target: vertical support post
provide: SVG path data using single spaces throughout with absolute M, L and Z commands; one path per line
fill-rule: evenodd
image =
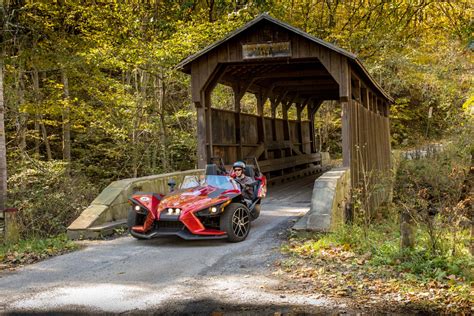
M 314 103 L 309 103 L 312 105 L 308 105 L 308 108 L 307 113 L 310 126 L 309 125 L 310 143 L 311 141 L 310 148 L 310 153 L 314 153 L 317 151 L 316 148 L 315 137 L 314 126 L 315 120 L 314 120 L 316 112 L 313 110 L 315 106 L 314 107 Z
M 298 134 L 299 132 L 298 138 L 299 144 L 300 142 L 299 148 L 301 153 L 305 152 L 304 151 L 304 142 L 303 135 L 302 116 L 302 112 L 305 106 L 305 104 L 297 104 L 297 108 Z
M 270 99 L 271 103 L 271 113 L 272 131 L 272 140 L 275 141 L 276 141 L 276 121 L 275 123 L 276 115 L 276 109 L 278 105 L 278 101 L 276 98 L 272 98 Z
M 234 96 L 234 100 L 235 122 L 236 129 L 237 151 L 237 160 L 239 160 L 243 159 L 242 154 L 243 156 L 242 149 L 242 140 L 241 117 L 241 104 L 240 102 L 246 90 L 242 89 L 242 88 L 240 84 L 237 84 L 232 86 Z
M 200 102 L 195 102 L 195 104 L 197 115 L 197 156 L 198 168 L 201 169 L 205 168 L 208 159 L 207 155 L 206 140 L 206 113 L 205 109 Z
M 315 100 L 311 103 L 311 107 L 308 107 L 308 118 L 310 121 L 310 133 L 311 149 L 311 153 L 315 153 L 317 152 L 316 143 L 315 132 L 314 128 L 315 122 L 315 115 L 317 111 L 323 102 L 322 100 Z
M 351 110 L 350 106 L 351 94 L 351 84 L 348 61 L 342 63 L 340 76 L 341 80 L 339 87 L 339 95 L 342 112 L 341 111 L 342 131 L 342 142 L 343 164 L 344 167 L 351 167 L 351 147 L 354 144 L 351 144 L 351 131 L 350 120 Z M 354 170 L 351 168 L 351 179 L 354 179 L 353 174 Z
M 264 147 L 264 159 L 268 159 L 268 153 L 266 143 L 266 130 L 265 126 L 264 107 L 267 97 L 262 93 L 260 93 L 256 95 L 257 103 L 257 112 L 259 117 L 258 122 L 258 135 L 259 143 L 262 143 Z
M 282 107 L 283 113 L 283 121 L 284 119 L 283 128 L 283 136 L 284 140 L 287 140 L 290 147 L 289 154 L 289 156 L 293 156 L 293 143 L 291 139 L 290 126 L 290 122 L 288 118 L 288 111 L 290 108 L 292 104 L 290 100 L 289 102 L 283 103 L 283 109 Z M 285 157 L 286 155 L 286 149 L 285 151 Z
M 340 101 L 342 111 L 341 115 L 342 115 L 341 119 L 342 129 L 342 143 L 343 167 L 350 167 L 351 163 L 351 151 L 350 134 L 351 130 L 350 121 L 350 103 L 347 101 Z M 353 176 L 351 173 L 351 179 Z
M 362 96 L 361 89 L 361 83 L 359 79 L 357 77 L 353 76 L 352 77 L 351 81 L 352 83 L 352 94 L 355 100 L 361 102 L 361 94 Z
M 210 92 L 207 88 L 204 92 L 203 98 L 204 102 L 204 106 L 206 110 L 206 136 L 207 142 L 206 140 L 207 148 L 207 158 L 210 159 L 213 155 L 213 145 L 212 124 L 212 118 L 211 97 L 211 90 Z

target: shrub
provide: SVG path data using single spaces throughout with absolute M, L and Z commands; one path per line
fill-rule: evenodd
M 394 190 L 394 204 L 402 213 L 406 213 L 415 226 L 427 233 L 427 242 L 432 253 L 444 253 L 449 249 L 453 254 L 465 247 L 459 242 L 463 231 L 467 228 L 461 224 L 468 221 L 470 217 L 468 203 L 463 202 L 466 198 L 464 193 L 470 166 L 470 153 L 463 147 L 456 143 L 451 143 L 444 146 L 444 151 L 433 156 L 421 159 L 405 160 L 401 162 L 396 178 Z M 448 241 L 452 245 L 447 245 Z
M 52 236 L 64 232 L 69 225 L 90 203 L 98 193 L 98 188 L 90 183 L 87 178 L 81 175 L 67 172 L 65 163 L 57 161 L 45 162 L 34 160 L 29 160 L 8 178 L 8 191 L 9 205 L 19 209 L 19 217 L 21 233 L 23 238 Z

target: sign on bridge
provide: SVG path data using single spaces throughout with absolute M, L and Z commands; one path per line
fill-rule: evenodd
M 248 44 L 242 44 L 243 55 L 243 59 L 271 58 L 282 57 L 291 57 L 291 47 L 290 42 L 272 42 L 268 43 Z

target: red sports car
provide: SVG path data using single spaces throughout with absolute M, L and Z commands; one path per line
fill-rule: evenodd
M 257 166 L 247 165 L 245 169 L 246 175 L 255 179 L 253 186 L 254 195 L 252 200 L 244 199 L 240 185 L 226 172 L 222 168 L 218 168 L 214 165 L 208 165 L 205 176 L 186 176 L 179 190 L 173 190 L 174 181 L 170 181 L 171 193 L 165 194 L 135 192 L 129 200 L 132 205 L 128 218 L 128 225 L 131 235 L 138 239 L 148 239 L 156 237 L 175 235 L 185 239 L 193 240 L 200 239 L 227 239 L 232 242 L 241 242 L 248 236 L 250 228 L 250 222 L 256 219 L 260 213 L 260 204 L 266 193 L 266 179 Z

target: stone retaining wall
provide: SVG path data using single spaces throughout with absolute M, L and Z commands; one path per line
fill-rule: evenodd
M 311 202 L 311 207 L 307 214 L 300 219 L 292 228 L 296 230 L 319 231 L 333 231 L 338 225 L 342 225 L 346 220 L 346 215 L 345 208 L 346 204 L 349 199 L 350 189 L 350 172 L 349 168 L 333 168 L 315 180 L 313 190 Z
M 74 239 L 91 236 L 87 233 L 95 227 L 108 223 L 112 223 L 116 222 L 123 225 L 127 217 L 129 208 L 128 199 L 133 193 L 139 191 L 161 193 L 166 193 L 170 190 L 167 184 L 169 179 L 173 178 L 179 186 L 186 175 L 201 175 L 205 173 L 203 169 L 192 170 L 149 176 L 145 177 L 120 180 L 113 182 L 101 192 L 99 196 L 94 200 L 68 228 L 67 233 L 69 237 Z

